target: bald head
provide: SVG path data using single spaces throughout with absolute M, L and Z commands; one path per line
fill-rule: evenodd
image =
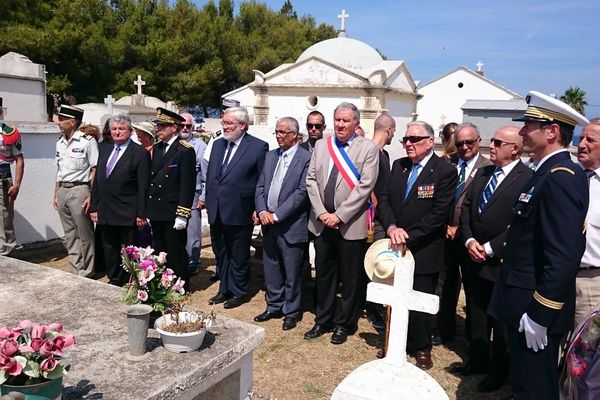
M 504 126 L 497 130 L 490 141 L 490 160 L 498 167 L 503 167 L 518 159 L 521 154 L 522 142 L 522 138 L 519 134 L 520 128 L 512 126 Z
M 375 119 L 374 124 L 374 141 L 378 142 L 375 137 L 380 137 L 384 145 L 389 145 L 393 139 L 394 133 L 396 129 L 396 123 L 393 117 L 388 114 L 381 114 Z

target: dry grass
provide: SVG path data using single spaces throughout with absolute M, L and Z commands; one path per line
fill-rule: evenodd
M 304 299 L 305 309 L 303 319 L 295 330 L 285 331 L 281 329 L 282 320 L 272 320 L 262 324 L 266 331 L 266 341 L 256 350 L 254 360 L 254 398 L 286 400 L 306 400 L 329 399 L 333 391 L 343 378 L 359 365 L 375 359 L 377 351 L 378 335 L 364 317 L 360 319 L 358 332 L 349 338 L 345 344 L 337 346 L 330 344 L 328 334 L 312 341 L 303 340 L 303 333 L 312 328 L 314 315 L 310 308 L 310 301 L 312 294 L 305 291 Z M 448 394 L 450 399 L 471 400 L 502 399 L 511 393 L 507 384 L 500 391 L 492 394 L 480 394 L 474 390 L 483 376 L 457 377 L 444 370 L 453 363 L 460 362 L 466 352 L 464 338 L 460 335 L 453 345 L 448 347 L 438 346 L 433 349 L 434 366 L 429 372 L 440 384 Z M 254 324 L 253 317 L 261 313 L 265 308 L 262 267 L 253 265 L 251 273 L 250 295 L 247 303 L 235 309 L 226 310 L 220 305 L 216 307 L 216 313 Z M 218 292 L 218 283 L 209 282 L 208 278 L 214 269 L 214 258 L 209 246 L 202 249 L 202 269 L 192 280 L 191 306 L 200 310 L 208 311 L 208 299 Z M 30 255 L 27 260 L 56 268 L 67 270 L 67 261 L 64 253 L 51 253 L 46 252 Z M 459 330 L 463 320 L 460 315 Z M 459 314 L 463 305 L 461 300 Z M 409 358 L 410 363 L 415 359 Z

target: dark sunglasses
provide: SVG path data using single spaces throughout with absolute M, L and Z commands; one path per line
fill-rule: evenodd
M 184 124 L 183 126 L 186 128 L 191 129 L 193 126 L 193 124 Z
M 410 141 L 412 144 L 417 143 L 425 139 L 427 139 L 431 137 L 432 136 L 406 136 L 402 138 L 402 142 L 405 144 Z
M 317 124 L 307 123 L 306 125 L 307 129 L 319 129 L 319 130 L 323 128 L 324 124 Z
M 478 139 L 472 140 L 456 141 L 455 144 L 457 148 L 461 148 L 462 146 L 466 144 L 469 148 L 475 146 L 473 145 L 481 140 L 479 137 Z
M 490 143 L 493 143 L 495 147 L 500 147 L 503 145 L 512 145 L 516 144 L 512 142 L 507 142 L 499 139 L 493 138 L 490 141 Z

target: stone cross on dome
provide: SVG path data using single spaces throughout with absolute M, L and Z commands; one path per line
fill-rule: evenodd
M 351 15 L 347 14 L 345 9 L 342 9 L 342 13 L 337 16 L 340 21 L 341 21 L 340 26 L 340 31 L 338 35 L 338 37 L 347 37 L 346 33 L 345 32 L 345 20 Z
M 140 95 L 142 94 L 142 86 L 146 85 L 146 82 L 141 79 L 141 75 L 138 75 L 136 81 L 134 81 L 134 85 L 137 86 L 137 94 Z
M 481 72 L 482 70 L 482 68 L 484 64 L 480 59 L 476 64 L 477 68 L 477 72 Z
M 108 114 L 113 114 L 113 104 L 115 103 L 115 99 L 110 94 L 105 98 L 104 99 L 104 104 L 108 105 L 107 106 L 107 110 Z

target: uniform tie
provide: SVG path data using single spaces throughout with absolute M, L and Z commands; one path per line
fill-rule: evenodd
M 485 188 L 481 199 L 478 208 L 478 214 L 482 214 L 488 203 L 496 188 L 498 183 L 498 179 L 503 172 L 502 168 L 497 167 L 490 181 Z
M 418 176 L 421 165 L 417 163 L 418 164 L 413 164 L 407 183 L 407 184 L 404 196 L 404 200 L 406 200 Z

